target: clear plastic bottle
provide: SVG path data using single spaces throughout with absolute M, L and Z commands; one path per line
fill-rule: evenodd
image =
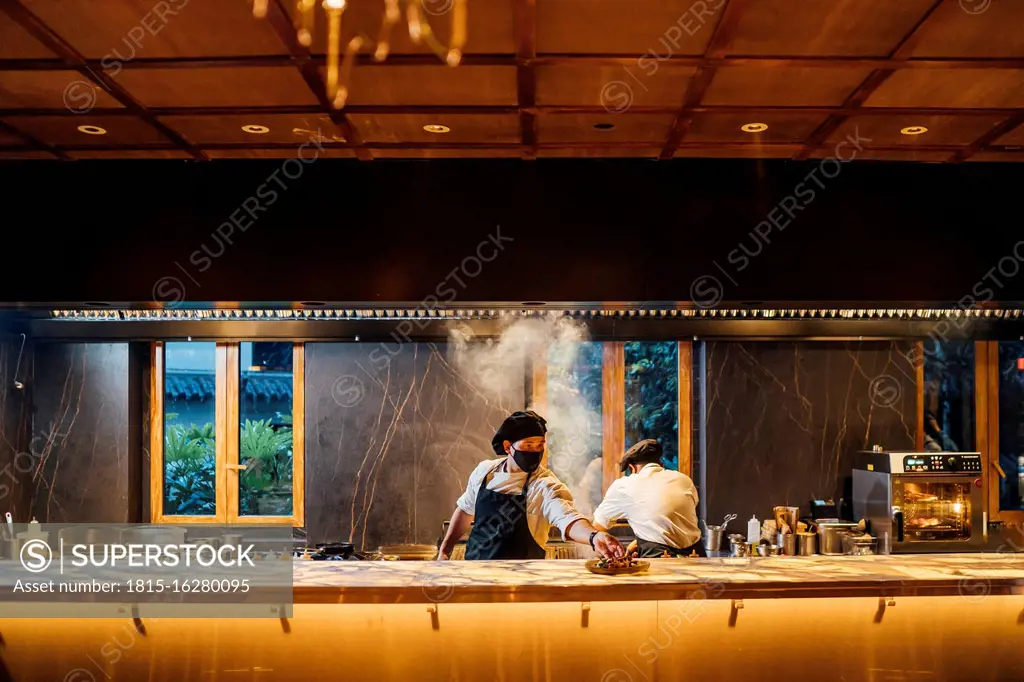
M 760 542 L 761 534 L 761 526 L 760 522 L 755 515 L 748 521 L 747 530 L 747 544 L 757 544 Z

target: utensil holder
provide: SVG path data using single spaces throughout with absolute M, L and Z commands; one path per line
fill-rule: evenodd
M 786 534 L 780 533 L 778 536 L 778 544 L 781 549 L 781 554 L 789 556 L 795 556 L 797 553 L 797 535 L 790 533 Z
M 707 547 L 706 550 L 716 552 L 721 550 L 723 535 L 723 528 L 716 526 L 707 527 L 705 538 Z

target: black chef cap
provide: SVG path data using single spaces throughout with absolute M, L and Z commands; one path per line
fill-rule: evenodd
M 625 473 L 630 465 L 642 465 L 650 463 L 659 463 L 662 455 L 662 447 L 655 439 L 646 439 L 637 443 L 628 450 L 626 452 L 620 461 L 620 471 Z
M 506 456 L 503 444 L 506 440 L 513 443 L 526 438 L 546 435 L 546 420 L 532 410 L 515 412 L 505 419 L 492 440 L 492 447 L 499 456 Z

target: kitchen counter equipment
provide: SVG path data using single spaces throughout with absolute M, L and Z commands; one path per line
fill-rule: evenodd
M 797 553 L 801 556 L 811 556 L 815 554 L 816 550 L 816 543 L 817 537 L 816 533 L 806 532 L 796 534 L 797 542 Z
M 835 556 L 844 554 L 843 537 L 848 531 L 856 529 L 858 525 L 857 523 L 847 522 L 842 521 L 834 519 L 822 519 L 818 521 L 818 533 L 819 537 L 818 550 L 821 554 Z
M 435 559 L 438 553 L 438 549 L 435 545 L 421 544 L 406 543 L 402 544 L 383 545 L 378 548 L 378 553 L 386 560 L 413 561 L 427 561 Z

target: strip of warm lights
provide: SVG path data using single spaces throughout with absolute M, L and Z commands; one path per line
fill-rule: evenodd
M 109 321 L 227 320 L 238 319 L 285 320 L 381 320 L 423 318 L 454 319 L 498 319 L 506 317 L 539 317 L 562 316 L 577 318 L 693 318 L 802 320 L 825 319 L 873 320 L 937 320 L 945 318 L 964 319 L 971 318 L 1018 319 L 1024 316 L 1021 309 L 963 309 L 957 308 L 935 309 L 673 309 L 659 308 L 609 309 L 587 308 L 509 309 L 470 308 L 462 309 L 435 309 L 422 306 L 409 308 L 337 309 L 311 308 L 289 309 L 185 309 L 181 308 L 149 309 L 51 309 L 51 320 Z

